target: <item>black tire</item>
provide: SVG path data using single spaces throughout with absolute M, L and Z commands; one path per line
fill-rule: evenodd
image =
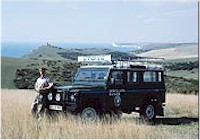
M 87 122 L 93 122 L 97 121 L 98 117 L 98 115 L 95 109 L 91 107 L 88 107 L 84 108 L 81 112 L 81 119 Z
M 156 114 L 155 105 L 151 103 L 147 104 L 146 104 L 141 108 L 140 113 L 140 118 L 148 123 L 155 123 L 156 118 Z

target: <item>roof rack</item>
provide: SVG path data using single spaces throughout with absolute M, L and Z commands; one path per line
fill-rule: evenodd
M 135 66 L 136 67 L 142 67 L 142 66 L 144 67 L 145 65 L 145 68 L 150 70 L 151 69 L 164 69 L 163 66 L 163 65 L 165 61 L 165 59 L 164 58 L 160 58 L 146 57 L 138 57 L 134 59 L 121 59 L 121 58 L 116 60 L 112 60 L 112 65 L 113 63 L 114 67 L 125 68 L 130 67 L 130 68 Z

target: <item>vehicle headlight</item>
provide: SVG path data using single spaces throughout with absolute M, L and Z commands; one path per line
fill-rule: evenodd
M 50 92 L 47 96 L 47 97 L 50 102 L 53 98 L 53 94 L 51 93 Z
M 70 100 L 74 102 L 76 102 L 76 98 L 74 94 L 73 93 L 70 97 Z
M 56 101 L 60 101 L 61 100 L 61 96 L 58 92 L 58 95 L 57 93 L 55 97 Z

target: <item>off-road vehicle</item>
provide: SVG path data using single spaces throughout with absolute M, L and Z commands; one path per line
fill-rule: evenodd
M 48 105 L 50 110 L 59 110 L 65 112 L 69 112 L 77 114 L 80 114 L 83 119 L 92 120 L 96 120 L 100 116 L 107 114 L 112 114 L 119 115 L 122 113 L 127 113 L 138 112 L 141 116 L 150 121 L 154 121 L 157 115 L 164 116 L 164 111 L 163 107 L 165 103 L 165 93 L 164 72 L 164 68 L 159 64 L 152 63 L 143 59 L 129 60 L 113 60 L 109 54 L 105 56 L 94 56 L 86 57 L 82 56 L 77 60 L 84 62 L 96 62 L 96 64 L 91 64 L 82 66 L 78 69 L 71 86 L 64 86 L 56 87 L 47 95 L 48 101 Z M 99 61 L 101 62 L 99 65 Z

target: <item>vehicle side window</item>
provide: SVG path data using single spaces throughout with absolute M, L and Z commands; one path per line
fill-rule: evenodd
M 123 72 L 121 71 L 113 71 L 111 74 L 111 78 L 114 78 L 115 80 L 115 84 L 123 84 Z
M 135 82 L 133 83 L 137 82 L 137 72 L 132 72 L 134 71 L 129 72 L 128 70 L 127 77 L 127 82 Z
M 162 74 L 161 72 L 158 72 L 158 82 L 162 82 L 162 76 L 161 78 Z
M 156 82 L 156 73 L 151 71 L 146 71 L 145 73 L 144 71 L 143 81 L 146 82 Z

